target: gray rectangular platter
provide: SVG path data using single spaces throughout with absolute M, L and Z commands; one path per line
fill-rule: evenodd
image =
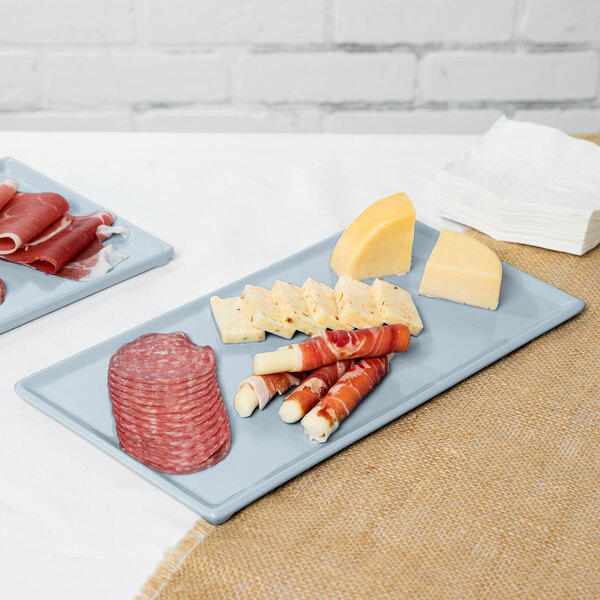
M 112 236 L 109 243 L 129 257 L 107 273 L 91 281 L 74 281 L 46 274 L 26 266 L 0 261 L 0 279 L 3 279 L 6 287 L 6 299 L 0 307 L 0 334 L 39 317 L 148 270 L 166 264 L 173 252 L 172 247 L 121 218 L 117 215 L 114 225 L 126 226 L 130 231 L 129 237 L 125 239 L 119 235 Z M 78 214 L 86 214 L 105 208 L 111 209 L 109 205 L 102 207 L 92 202 L 10 157 L 0 158 L 0 181 L 12 177 L 19 182 L 19 191 L 31 193 L 52 192 L 60 194 L 67 200 L 71 212 Z
M 263 410 L 246 419 L 239 418 L 233 407 L 233 400 L 239 381 L 250 374 L 253 354 L 271 350 L 287 343 L 281 338 L 269 334 L 264 342 L 225 345 L 221 343 L 210 313 L 208 294 L 19 381 L 15 387 L 18 394 L 200 513 L 202 517 L 215 524 L 224 522 L 243 507 L 292 478 L 426 401 L 581 311 L 584 305 L 582 301 L 510 266 L 503 265 L 503 280 L 498 311 L 492 311 L 416 295 L 426 261 L 439 232 L 417 222 L 411 272 L 403 276 L 386 278 L 412 292 L 424 324 L 421 336 L 413 337 L 410 350 L 393 358 L 389 375 L 356 409 L 325 444 L 310 445 L 300 424 L 284 424 L 278 416 L 279 400 L 275 399 Z M 231 427 L 232 444 L 229 456 L 211 469 L 189 475 L 166 475 L 147 468 L 120 450 L 106 386 L 107 365 L 110 357 L 121 345 L 149 332 L 170 332 L 185 331 L 196 344 L 213 346 L 217 357 L 218 376 Z M 301 285 L 307 276 L 334 286 L 336 277 L 328 268 L 329 257 L 338 236 L 334 236 L 213 293 L 223 296 L 240 295 L 246 282 L 270 288 L 277 278 Z M 292 341 L 297 342 L 305 338 L 304 334 L 296 334 Z

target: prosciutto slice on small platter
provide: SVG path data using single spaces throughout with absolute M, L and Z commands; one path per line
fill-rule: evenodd
M 15 194 L 18 187 L 18 182 L 11 178 L 3 180 L 0 184 L 0 210 L 10 201 Z
M 28 243 L 63 216 L 70 209 L 66 200 L 58 194 L 50 193 L 43 193 L 33 194 L 16 192 L 0 212 L 0 255 L 7 255 L 17 250 Z
M 102 242 L 117 232 L 127 238 L 129 232 L 126 228 L 113 226 L 115 215 L 106 209 L 85 216 L 69 213 L 69 204 L 61 195 L 53 193 L 24 193 L 16 191 L 19 183 L 12 179 L 5 179 L 0 184 L 0 259 L 34 268 L 45 273 L 76 280 L 89 280 L 103 275 L 127 257 L 110 245 L 104 246 Z
M 4 260 L 27 265 L 49 274 L 55 274 L 97 238 L 97 230 L 100 225 L 111 225 L 115 217 L 110 211 L 100 211 L 89 215 L 73 215 L 68 213 L 62 216 L 59 223 L 54 223 L 28 242 L 25 246 L 3 256 Z

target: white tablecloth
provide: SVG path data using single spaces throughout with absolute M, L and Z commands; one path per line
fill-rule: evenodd
M 476 139 L 472 136 L 370 136 L 101 133 L 0 133 L 0 156 L 12 156 L 127 219 L 176 247 L 172 262 L 0 335 L 0 597 L 14 599 L 115 600 L 132 598 L 171 545 L 176 544 L 198 517 L 193 511 L 15 395 L 13 384 L 19 379 L 312 244 L 344 228 L 372 201 L 403 190 L 416 206 L 418 219 L 434 227 L 460 227 L 436 217 L 431 208 L 438 168 L 461 156 Z

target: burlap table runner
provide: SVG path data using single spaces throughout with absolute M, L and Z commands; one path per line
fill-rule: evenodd
M 600 308 L 600 246 L 581 257 L 521 245 L 497 242 L 473 230 L 469 232 L 497 251 L 501 259 L 587 301 L 587 306 L 581 314 L 262 498 L 216 528 L 201 519 L 174 550 L 170 551 L 137 598 L 164 600 L 243 598 L 424 599 L 600 598 Z

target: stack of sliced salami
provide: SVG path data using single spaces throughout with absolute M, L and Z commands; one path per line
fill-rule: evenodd
M 215 464 L 227 456 L 231 444 L 229 424 L 217 380 L 215 355 L 211 347 L 194 345 L 184 332 L 146 334 L 121 347 L 111 358 L 108 375 L 108 387 L 119 440 L 122 449 L 138 461 L 153 469 L 169 474 L 187 474 L 202 470 Z

